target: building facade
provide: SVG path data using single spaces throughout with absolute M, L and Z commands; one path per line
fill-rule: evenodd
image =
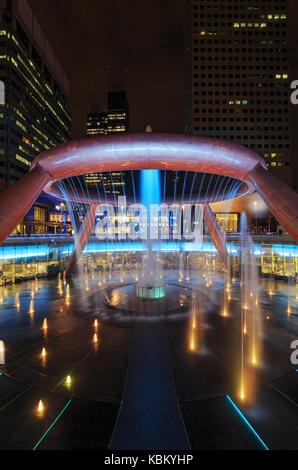
M 126 92 L 122 90 L 116 91 L 109 91 L 107 95 L 106 106 L 107 109 L 103 111 L 101 104 L 98 112 L 94 112 L 88 113 L 87 117 L 86 136 L 90 137 L 98 135 L 115 135 L 127 132 L 129 132 L 129 107 Z M 86 181 L 89 185 L 97 185 L 99 189 L 103 190 L 106 195 L 120 195 L 124 192 L 122 190 L 125 185 L 125 178 L 122 172 L 118 171 L 112 171 L 114 172 L 98 173 L 92 173 L 84 176 Z
M 108 133 L 107 128 L 108 119 L 107 114 L 106 112 L 102 112 L 98 113 L 88 113 L 87 118 L 86 137 L 90 137 L 98 135 L 105 135 Z
M 264 157 L 270 170 L 292 186 L 291 164 L 293 160 L 292 139 L 290 116 L 287 25 L 288 21 L 287 0 L 186 0 L 187 25 L 185 59 L 185 132 L 223 139 L 227 139 L 248 147 Z
M 107 134 L 117 134 L 127 132 L 129 132 L 129 110 L 126 92 L 124 91 L 108 91 L 107 110 Z
M 69 113 L 69 100 L 70 88 L 69 81 L 57 57 L 34 15 L 26 0 L 0 0 L 0 83 L 1 87 L 0 100 L 0 190 L 7 188 L 27 172 L 35 156 L 52 147 L 70 140 L 71 120 Z

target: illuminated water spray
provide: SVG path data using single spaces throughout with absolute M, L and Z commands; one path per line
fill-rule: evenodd
M 0 340 L 0 365 L 4 365 L 5 363 L 5 348 L 4 341 L 2 340 Z
M 196 311 L 196 296 L 193 288 L 192 290 L 192 306 L 190 320 L 190 330 L 189 347 L 190 351 L 197 351 L 199 346 L 198 341 L 198 323 Z
M 159 218 L 158 211 L 155 212 L 152 218 L 150 218 L 150 209 L 153 204 L 159 206 L 161 198 L 161 189 L 160 174 L 159 170 L 141 170 L 140 181 L 141 202 L 146 207 L 147 213 L 147 250 L 143 257 L 142 264 L 142 273 L 141 280 L 136 283 L 135 290 L 137 297 L 146 298 L 160 298 L 165 296 L 165 286 L 162 280 L 161 271 L 161 263 L 158 254 L 152 250 L 152 241 L 150 238 L 150 228 L 159 229 Z
M 179 254 L 179 269 L 178 267 L 179 272 L 178 281 L 181 282 L 183 281 L 184 271 L 184 254 L 185 253 L 181 252 Z
M 30 293 L 32 300 L 34 297 L 36 292 L 35 291 L 35 287 L 33 282 L 32 281 L 31 290 L 31 295 Z
M 229 256 L 227 261 L 227 265 L 224 277 L 224 294 L 223 307 L 222 316 L 227 317 L 229 316 L 229 303 L 231 300 L 231 283 L 232 285 L 231 276 L 231 257 Z
M 19 292 L 17 292 L 15 298 L 15 305 L 17 308 L 18 310 L 20 307 Z
M 28 312 L 29 314 L 33 314 L 35 312 L 34 307 L 34 302 L 33 297 L 30 301 L 29 311 Z
M 61 278 L 61 274 L 59 271 L 58 278 L 58 291 L 61 296 L 63 293 L 63 286 Z
M 67 284 L 66 289 L 66 293 L 65 302 L 68 307 L 70 304 L 70 295 L 69 288 L 69 284 Z
M 240 382 L 240 399 L 246 399 L 247 389 L 252 387 L 246 381 L 246 369 L 249 365 L 254 367 L 260 364 L 260 356 L 261 342 L 260 338 L 261 332 L 261 316 L 259 311 L 258 278 L 258 269 L 254 252 L 254 246 L 251 237 L 247 232 L 247 221 L 244 212 L 241 216 L 241 359 Z
M 98 337 L 97 333 L 94 333 L 93 338 L 93 340 L 92 340 L 95 345 L 98 343 Z

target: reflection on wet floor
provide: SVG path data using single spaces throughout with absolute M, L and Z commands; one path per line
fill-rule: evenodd
M 39 279 L 1 288 L 0 327 L 0 339 L 3 343 L 4 363 L 0 367 L 3 373 L 0 377 L 0 410 L 2 414 L 1 437 L 5 430 L 5 423 L 11 420 L 24 434 L 32 427 L 32 439 L 20 435 L 2 440 L 3 448 L 32 448 L 63 409 L 69 399 L 73 400 L 59 418 L 59 428 L 48 434 L 39 445 L 44 448 L 106 448 L 111 437 L 117 414 L 123 395 L 135 319 L 127 316 L 124 310 L 134 303 L 133 293 L 136 273 L 126 273 L 124 286 L 119 286 L 120 274 L 113 271 L 112 278 L 101 279 L 101 287 L 96 276 L 89 276 L 86 290 L 86 276 L 67 282 L 62 278 L 49 280 Z M 240 280 L 230 278 L 227 297 L 223 295 L 227 284 L 222 274 L 206 270 L 202 276 L 199 272 L 177 273 L 173 270 L 165 275 L 168 296 L 165 300 L 168 316 L 163 316 L 169 341 L 177 394 L 182 408 L 188 417 L 190 408 L 183 405 L 186 400 L 195 401 L 228 394 L 238 401 L 239 350 L 241 297 Z M 259 284 L 258 305 L 264 328 L 260 332 L 262 347 L 259 366 L 254 370 L 249 366 L 247 378 L 250 382 L 247 392 L 248 401 L 240 405 L 259 423 L 253 412 L 266 395 L 266 384 L 272 383 L 278 396 L 284 396 L 295 402 L 295 375 L 290 385 L 284 378 L 295 369 L 289 362 L 289 343 L 298 337 L 298 314 L 295 288 L 282 281 L 262 278 Z M 79 412 L 86 407 L 98 409 L 98 423 L 90 430 L 90 412 Z M 66 437 L 59 443 L 58 432 L 68 433 L 72 427 L 72 419 L 75 419 L 75 439 Z M 98 433 L 99 422 L 103 415 L 108 431 L 105 435 Z M 79 419 L 85 420 L 93 437 L 87 438 Z M 26 429 L 20 425 L 26 413 L 30 416 Z M 277 409 L 291 405 L 284 397 L 286 404 L 277 402 Z M 265 426 L 263 432 L 271 440 L 271 434 Z M 192 430 L 192 440 L 196 442 L 196 431 Z M 147 312 L 152 321 L 156 315 L 151 316 L 148 307 Z M 35 415 L 41 399 L 42 407 Z M 227 315 L 223 315 L 224 302 Z M 276 397 L 269 398 L 275 404 Z M 283 432 L 288 432 L 285 424 Z M 114 310 L 121 305 L 120 311 Z

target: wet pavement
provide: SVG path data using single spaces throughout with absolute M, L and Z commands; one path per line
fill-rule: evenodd
M 4 288 L 4 301 L 0 308 L 0 338 L 5 344 L 5 365 L 0 366 L 0 449 L 108 449 L 156 448 L 163 449 L 186 449 L 189 441 L 192 449 L 260 449 L 260 443 L 243 419 L 227 399 L 227 394 L 242 412 L 253 428 L 270 449 L 298 449 L 298 375 L 294 366 L 290 363 L 290 342 L 298 338 L 298 320 L 295 293 L 290 294 L 292 315 L 286 313 L 289 298 L 286 283 L 275 283 L 274 295 L 268 296 L 268 281 L 262 281 L 263 291 L 260 296 L 262 323 L 260 365 L 246 368 L 247 398 L 243 403 L 239 398 L 240 298 L 239 283 L 233 284 L 227 317 L 221 316 L 223 279 L 220 275 L 214 275 L 213 284 L 208 288 L 202 282 L 197 286 L 198 320 L 198 336 L 195 351 L 189 348 L 189 318 L 185 314 L 153 326 L 144 321 L 139 328 L 136 337 L 135 321 L 121 321 L 121 314 L 115 322 L 114 314 L 102 301 L 97 282 L 91 279 L 87 289 L 84 283 L 76 280 L 70 285 L 70 306 L 65 301 L 66 286 L 58 289 L 56 280 L 38 280 L 38 286 L 32 281 Z M 20 307 L 15 307 L 15 295 L 19 291 Z M 137 411 L 143 397 L 143 416 Z M 49 322 L 47 330 L 42 329 L 44 318 Z M 36 411 L 40 400 L 43 404 L 43 411 Z M 32 298 L 34 312 L 28 314 Z M 128 408 L 128 416 L 122 420 L 121 416 Z M 137 412 L 138 420 L 134 421 L 133 412 Z M 46 349 L 46 356 L 42 357 L 42 347 Z M 167 430 L 170 423 L 173 430 L 171 434 Z M 100 324 L 94 328 L 95 317 Z M 67 383 L 68 374 L 72 380 Z M 192 281 L 197 284 L 197 276 Z

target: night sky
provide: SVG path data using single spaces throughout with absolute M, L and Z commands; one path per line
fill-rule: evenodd
M 184 120 L 184 65 L 183 61 L 184 39 L 183 0 L 151 0 L 147 2 L 140 0 L 41 0 L 30 0 L 31 5 L 71 80 L 72 94 L 72 116 L 73 138 L 82 137 L 85 133 L 87 98 L 89 94 L 104 92 L 107 88 L 107 69 L 114 67 L 124 67 L 128 69 L 126 85 L 130 109 L 130 131 L 144 131 L 147 124 L 151 124 L 153 131 L 183 132 Z
M 32 7 L 71 80 L 72 94 L 71 99 L 73 138 L 79 138 L 85 135 L 85 125 L 88 96 L 93 93 L 104 93 L 107 89 L 107 68 L 116 67 L 128 68 L 126 87 L 130 108 L 130 131 L 144 131 L 147 123 L 151 124 L 154 132 L 184 132 L 184 0 L 42 0 L 28 0 Z M 289 0 L 290 8 L 290 80 L 298 79 L 298 0 Z M 298 123 L 298 106 L 292 108 L 294 120 Z

